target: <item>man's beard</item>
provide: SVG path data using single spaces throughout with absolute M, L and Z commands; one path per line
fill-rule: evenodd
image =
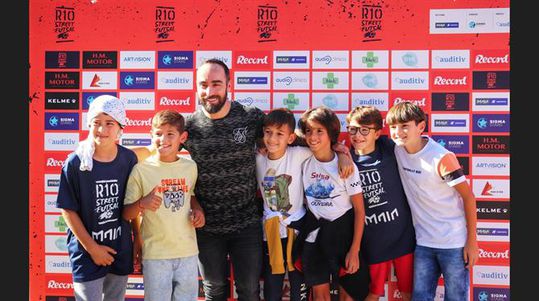
M 206 100 L 203 99 L 197 95 L 199 99 L 199 103 L 201 103 L 207 113 L 214 114 L 220 111 L 221 109 L 224 105 L 226 101 L 228 93 L 227 89 L 223 97 L 216 95 L 206 98 L 218 98 L 218 102 L 215 104 L 211 104 Z

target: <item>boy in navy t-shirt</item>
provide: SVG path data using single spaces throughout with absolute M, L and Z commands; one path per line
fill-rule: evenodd
M 69 155 L 61 173 L 57 204 L 68 227 L 67 238 L 67 246 L 72 268 L 75 296 L 76 300 L 92 301 L 97 300 L 117 301 L 124 300 L 128 275 L 133 272 L 132 237 L 130 224 L 121 217 L 127 181 L 132 168 L 138 162 L 134 152 L 116 143 L 126 122 L 125 104 L 117 98 L 106 94 L 95 99 L 90 106 L 87 117 L 90 130 L 88 138 L 80 143 L 76 151 Z
M 399 290 L 404 301 L 410 301 L 412 291 L 413 269 L 413 253 L 415 246 L 415 233 L 410 210 L 404 190 L 402 185 L 394 152 L 395 145 L 389 138 L 380 136 L 383 125 L 381 113 L 374 107 L 370 106 L 359 106 L 352 110 L 347 117 L 347 129 L 350 136 L 352 157 L 358 168 L 362 187 L 365 210 L 365 224 L 361 249 L 369 266 L 370 279 L 369 294 L 365 301 L 374 301 L 385 295 L 384 290 L 384 285 L 392 264 L 394 265 L 397 277 Z

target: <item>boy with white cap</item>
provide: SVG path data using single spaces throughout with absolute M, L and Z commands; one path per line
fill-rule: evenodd
M 90 105 L 87 120 L 90 129 L 87 139 L 80 142 L 75 152 L 69 154 L 61 173 L 57 204 L 68 227 L 67 236 L 67 244 L 72 270 L 76 300 L 92 301 L 97 300 L 117 301 L 124 300 L 128 275 L 133 272 L 131 225 L 121 217 L 127 181 L 130 173 L 137 160 L 133 151 L 116 144 L 126 123 L 125 103 L 117 98 L 106 94 L 96 98 Z

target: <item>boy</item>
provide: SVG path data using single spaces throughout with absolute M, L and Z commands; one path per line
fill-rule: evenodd
M 412 289 L 413 269 L 413 253 L 415 246 L 415 235 L 409 206 L 401 182 L 394 152 L 395 144 L 386 137 L 380 136 L 383 125 L 381 113 L 374 106 L 359 106 L 352 110 L 346 118 L 351 147 L 352 157 L 358 168 L 363 191 L 366 218 L 361 250 L 369 267 L 370 277 L 369 294 L 365 301 L 374 301 L 385 295 L 384 286 L 392 264 L 395 268 L 398 281 L 398 288 L 404 301 L 410 301 Z
M 271 111 L 263 120 L 263 140 L 267 154 L 256 154 L 257 182 L 264 201 L 263 204 L 264 248 L 263 276 L 264 280 L 264 299 L 268 301 L 282 300 L 283 280 L 287 270 L 290 283 L 290 297 L 291 301 L 306 299 L 307 295 L 302 273 L 295 268 L 291 259 L 292 246 L 296 235 L 295 231 L 298 227 L 298 221 L 305 215 L 304 198 L 301 165 L 312 153 L 308 147 L 287 147 L 296 140 L 295 129 L 295 119 L 293 113 L 285 108 L 279 108 Z M 348 154 L 345 148 L 346 154 L 340 152 L 339 164 L 343 167 L 341 175 L 345 177 L 349 176 L 348 168 L 344 168 L 347 162 Z M 352 169 L 354 164 L 349 162 Z M 339 149 L 340 145 L 334 147 Z
M 467 182 L 456 156 L 427 136 L 422 135 L 426 125 L 425 116 L 420 107 L 409 102 L 404 102 L 391 107 L 385 119 L 390 128 L 390 137 L 397 145 L 395 152 L 403 185 L 411 210 L 416 233 L 417 244 L 414 255 L 413 301 L 434 300 L 438 279 L 441 273 L 444 279 L 445 300 L 467 300 L 469 287 L 469 268 L 474 265 L 478 257 L 478 247 L 476 235 L 476 200 Z
M 177 153 L 181 145 L 187 138 L 187 134 L 184 130 L 184 118 L 180 113 L 170 110 L 164 110 L 155 114 L 152 120 L 152 142 L 157 152 L 135 166 L 128 180 L 123 217 L 127 220 L 136 220 L 142 215 L 142 222 L 138 221 L 134 223 L 135 239 L 142 244 L 142 259 L 145 300 L 183 300 L 198 300 L 198 272 L 197 268 L 198 252 L 195 229 L 204 225 L 204 214 L 193 193 L 197 177 L 197 167 L 194 161 L 180 157 Z
M 356 273 L 360 273 L 358 286 L 367 285 L 368 273 L 365 265 L 361 263 L 359 254 L 365 216 L 361 184 L 355 164 L 353 173 L 348 179 L 341 179 L 338 174 L 336 154 L 330 146 L 336 143 L 340 132 L 340 122 L 334 112 L 324 106 L 307 110 L 300 119 L 299 125 L 313 156 L 306 160 L 303 166 L 303 182 L 308 210 L 305 216 L 297 241 L 303 245 L 300 249 L 306 285 L 313 286 L 314 300 L 330 300 L 330 281 L 338 283 L 340 278 L 357 277 Z M 366 289 L 361 292 L 361 296 L 353 296 L 362 301 L 365 296 Z M 343 292 L 343 286 L 338 289 Z
M 131 225 L 121 218 L 126 185 L 130 171 L 137 162 L 135 154 L 131 150 L 116 144 L 126 123 L 125 103 L 117 98 L 106 94 L 96 98 L 90 105 L 87 115 L 89 130 L 88 138 L 80 143 L 75 152 L 69 155 L 61 173 L 57 204 L 68 227 L 67 244 L 73 275 L 75 299 L 79 301 L 124 301 L 128 276 L 133 271 Z

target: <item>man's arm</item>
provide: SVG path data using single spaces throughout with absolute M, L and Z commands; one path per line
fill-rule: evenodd
M 156 149 L 152 142 L 151 144 L 147 146 L 134 147 L 130 147 L 128 148 L 135 152 L 136 155 L 139 163 L 143 161 L 150 156 L 155 153 Z

